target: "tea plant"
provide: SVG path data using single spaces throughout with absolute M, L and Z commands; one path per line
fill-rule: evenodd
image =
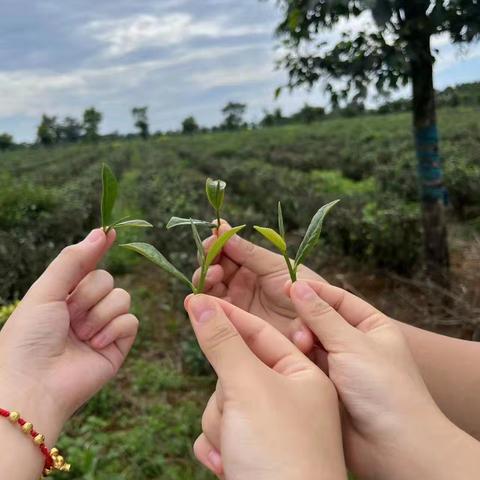
M 320 238 L 324 218 L 328 212 L 339 200 L 336 200 L 325 205 L 319 209 L 312 219 L 303 239 L 296 254 L 293 264 L 289 256 L 286 242 L 283 216 L 281 204 L 282 203 L 278 202 L 278 232 L 273 229 L 265 227 L 254 226 L 254 229 L 275 246 L 283 256 L 286 262 L 292 282 L 296 282 L 298 267 L 318 243 Z
M 206 254 L 198 230 L 197 226 L 211 227 L 219 227 L 220 223 L 220 213 L 223 206 L 226 183 L 221 180 L 206 179 L 206 193 L 209 201 L 215 211 L 217 223 L 196 219 L 176 217 L 172 217 L 167 225 L 167 230 L 179 226 L 190 226 L 200 262 L 200 275 L 198 286 L 193 285 L 193 283 L 158 251 L 155 247 L 149 244 L 138 242 L 121 245 L 122 247 L 133 251 L 145 257 L 168 273 L 182 282 L 190 288 L 195 295 L 204 292 L 206 276 L 209 268 L 224 246 L 231 238 L 245 227 L 245 225 L 234 227 L 217 238 Z
M 139 219 L 131 219 L 127 216 L 114 221 L 112 221 L 112 214 L 118 194 L 118 182 L 112 170 L 107 164 L 103 164 L 102 169 L 102 187 L 101 210 L 101 217 L 102 227 L 105 233 L 108 233 L 111 229 L 116 228 L 136 227 L 137 228 L 149 228 L 154 227 L 150 223 Z

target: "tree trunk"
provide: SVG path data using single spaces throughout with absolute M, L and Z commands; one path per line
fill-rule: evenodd
M 447 195 L 443 180 L 442 164 L 439 153 L 439 144 L 436 120 L 435 94 L 433 86 L 433 60 L 430 47 L 430 35 L 424 32 L 418 31 L 410 41 L 410 45 L 412 53 L 411 62 L 413 93 L 413 120 L 420 187 L 427 273 L 432 280 L 444 286 L 449 286 L 449 255 L 445 209 Z

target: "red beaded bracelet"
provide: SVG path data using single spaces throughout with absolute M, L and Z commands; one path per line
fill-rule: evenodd
M 43 471 L 43 476 L 47 476 L 55 470 L 68 472 L 70 471 L 71 465 L 65 462 L 64 458 L 59 453 L 58 449 L 53 448 L 49 451 L 45 443 L 45 437 L 34 430 L 33 425 L 22 418 L 18 412 L 5 410 L 0 407 L 0 416 L 7 418 L 14 424 L 18 424 L 24 433 L 30 435 L 33 440 L 34 444 L 38 446 L 45 459 Z

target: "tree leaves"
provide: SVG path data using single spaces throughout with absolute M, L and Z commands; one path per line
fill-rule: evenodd
M 271 242 L 284 256 L 287 250 L 287 246 L 285 241 L 274 229 L 264 227 L 254 226 L 254 229 L 258 232 L 265 238 Z
M 130 227 L 137 228 L 153 228 L 153 225 L 148 222 L 144 220 L 138 219 L 134 219 L 130 220 L 121 221 L 114 223 L 109 227 L 112 228 L 117 228 L 115 229 L 122 228 Z
M 105 162 L 102 166 L 102 189 L 101 212 L 102 229 L 106 230 L 111 223 L 113 208 L 115 204 L 118 192 L 118 183 L 114 174 L 110 167 Z
M 205 268 L 209 269 L 209 267 L 221 251 L 224 246 L 232 237 L 243 229 L 245 225 L 234 227 L 221 235 L 214 243 L 210 248 L 205 259 Z
M 172 264 L 152 245 L 145 243 L 138 242 L 138 243 L 121 244 L 120 247 L 131 250 L 143 256 L 156 265 L 188 286 L 192 291 L 196 291 L 191 281 Z
M 318 244 L 322 228 L 324 218 L 329 211 L 340 200 L 336 200 L 325 205 L 319 209 L 312 219 L 295 257 L 294 269 L 297 269 L 314 247 Z
M 281 203 L 279 200 L 277 208 L 278 212 L 278 229 L 279 233 L 283 240 L 284 238 L 285 240 L 285 230 L 284 226 L 283 213 Z
M 174 227 L 182 226 L 191 225 L 192 221 L 196 226 L 203 226 L 211 228 L 217 227 L 215 223 L 197 219 L 184 218 L 173 216 L 169 221 L 166 226 L 167 229 L 176 228 Z

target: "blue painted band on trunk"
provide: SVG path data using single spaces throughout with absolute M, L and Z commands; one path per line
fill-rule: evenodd
M 438 133 L 436 124 L 428 127 L 416 129 L 415 131 L 416 151 L 418 162 L 417 168 L 420 181 L 422 199 L 425 201 L 434 201 L 443 200 L 446 205 L 448 202 L 448 194 L 443 182 L 442 162 L 438 150 Z

